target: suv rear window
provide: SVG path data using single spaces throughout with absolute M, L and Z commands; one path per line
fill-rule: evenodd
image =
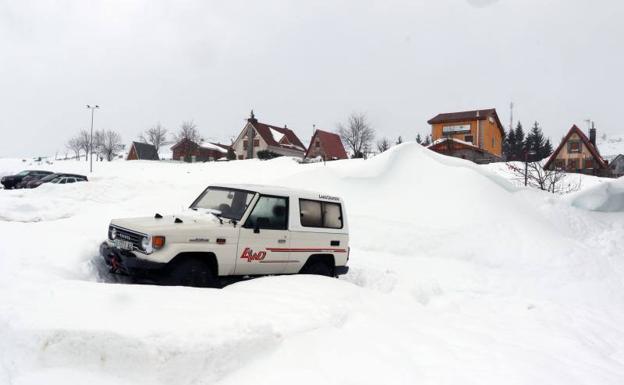
M 300 213 L 300 219 L 302 227 L 307 227 L 328 228 L 339 229 L 343 228 L 343 222 L 341 209 L 341 205 L 337 203 L 328 202 L 303 199 L 299 199 Z

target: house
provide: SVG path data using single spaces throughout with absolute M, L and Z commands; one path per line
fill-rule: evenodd
M 624 176 L 624 154 L 620 154 L 616 156 L 615 156 L 608 164 L 610 175 L 615 178 L 618 178 Z
M 139 142 L 132 142 L 132 144 L 126 160 L 159 160 L 159 156 L 155 146 L 151 144 Z
M 305 154 L 305 158 L 310 159 L 319 157 L 325 160 L 329 160 L 348 159 L 348 156 L 346 152 L 341 139 L 338 134 L 316 129 L 312 137 L 309 146 Z
M 603 159 L 598 150 L 596 144 L 596 130 L 593 126 L 589 131 L 590 134 L 589 138 L 574 124 L 570 129 L 557 148 L 550 157 L 543 167 L 546 169 L 556 169 L 586 174 L 606 176 L 609 172 L 607 162 Z
M 232 145 L 232 149 L 236 155 L 237 159 L 244 159 L 257 158 L 259 152 L 263 151 L 272 153 L 280 156 L 305 157 L 306 148 L 294 132 L 285 126 L 283 128 L 259 122 L 255 117 L 253 111 L 249 119 Z
M 504 135 L 504 129 L 498 117 L 496 109 L 486 109 L 438 114 L 427 122 L 432 126 L 432 145 L 428 147 L 434 151 L 453 156 L 469 159 L 477 163 L 487 163 L 501 161 L 503 156 L 502 147 Z M 456 148 L 462 150 L 456 152 Z
M 208 142 L 203 142 L 197 143 L 188 139 L 183 139 L 171 147 L 173 161 L 177 160 L 189 162 L 196 162 L 198 161 L 203 162 L 213 160 L 217 160 L 226 157 L 229 150 L 230 146 L 218 143 Z
M 484 150 L 478 147 L 472 143 L 451 137 L 447 138 L 443 138 L 433 141 L 433 143 L 427 146 L 428 149 L 444 155 L 456 157 L 469 160 L 480 164 L 500 161 L 500 158 L 496 157 Z

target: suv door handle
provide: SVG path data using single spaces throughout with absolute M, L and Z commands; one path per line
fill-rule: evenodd
M 280 239 L 279 238 L 278 243 L 286 243 L 286 239 Z

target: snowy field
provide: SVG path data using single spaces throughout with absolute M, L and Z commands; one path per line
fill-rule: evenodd
M 624 179 L 597 182 L 565 197 L 517 187 L 491 168 L 439 155 L 408 142 L 372 159 L 301 165 L 290 159 L 189 164 L 144 161 L 96 163 L 89 182 L 62 186 L 49 184 L 33 190 L 0 191 L 0 384 L 7 384 L 427 384 L 624 384 Z M 351 227 L 351 272 L 340 279 L 306 276 L 267 277 L 237 283 L 220 290 L 116 283 L 101 267 L 97 253 L 111 218 L 175 212 L 187 206 L 208 184 L 220 182 L 266 183 L 313 189 L 344 197 Z M 62 161 L 36 168 L 87 174 L 86 162 Z M 18 160 L 0 160 L 0 175 L 17 172 L 29 166 Z

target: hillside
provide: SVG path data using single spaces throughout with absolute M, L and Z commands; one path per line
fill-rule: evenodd
M 302 165 L 288 158 L 195 164 L 139 161 L 96 163 L 89 183 L 61 186 L 46 185 L 34 190 L 0 191 L 0 383 L 13 384 L 349 384 L 621 384 L 624 373 L 624 206 L 618 205 L 624 197 L 624 179 L 603 182 L 567 197 L 518 188 L 492 169 L 427 151 L 415 143 L 405 143 L 370 160 L 350 160 Z M 264 183 L 318 190 L 345 198 L 351 231 L 350 273 L 338 279 L 304 276 L 267 277 L 237 283 L 220 290 L 125 284 L 107 274 L 97 254 L 110 218 L 176 212 L 187 206 L 208 184 L 221 182 Z M 41 168 L 86 173 L 85 162 L 62 161 Z M 0 160 L 0 174 L 12 173 L 25 167 L 20 160 Z

